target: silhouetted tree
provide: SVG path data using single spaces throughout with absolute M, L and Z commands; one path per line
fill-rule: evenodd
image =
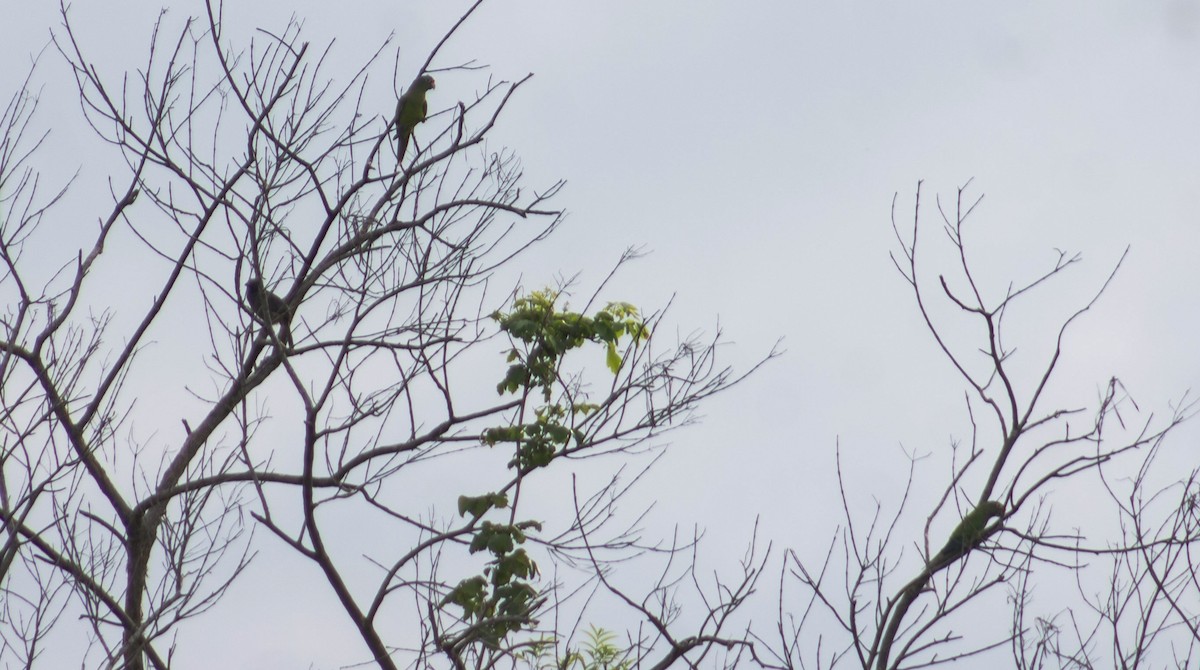
M 30 667 L 49 640 L 76 667 L 170 668 L 180 626 L 218 602 L 258 552 L 292 552 L 320 569 L 300 590 L 332 589 L 375 666 L 486 666 L 546 643 L 557 650 L 575 627 L 542 623 L 549 608 L 568 608 L 579 585 L 604 580 L 613 560 L 687 556 L 690 544 L 648 554 L 636 528 L 609 530 L 626 483 L 614 469 L 599 485 L 574 484 L 575 500 L 540 498 L 523 493 L 541 481 L 571 481 L 571 462 L 589 455 L 625 453 L 688 421 L 696 405 L 737 380 L 715 362 L 717 340 L 668 343 L 654 332 L 662 314 L 646 316 L 622 302 L 571 311 L 560 286 L 548 291 L 490 290 L 504 269 L 560 225 L 561 212 L 550 204 L 563 184 L 526 187 L 515 153 L 487 148 L 485 140 L 524 81 L 488 80 L 475 92 L 478 66 L 441 63 L 438 52 L 480 5 L 472 5 L 420 64 L 397 59 L 394 82 L 428 71 L 458 73 L 428 101 L 422 75 L 420 119 L 396 109 L 396 89 L 375 86 L 382 49 L 356 72 L 325 76 L 327 51 L 312 49 L 296 22 L 239 46 L 227 37 L 220 5 L 207 4 L 204 18 L 155 22 L 145 67 L 134 74 L 111 70 L 88 55 L 79 25 L 64 5 L 53 45 L 73 74 L 85 121 L 112 152 L 88 156 L 89 165 L 104 169 L 115 196 L 94 229 L 68 228 L 91 214 L 40 188 L 59 175 L 39 171 L 35 86 L 17 92 L 4 112 L 0 145 L 0 268 L 6 305 L 0 359 L 0 519 L 0 587 L 4 592 L 2 663 Z M 622 647 L 641 662 L 699 657 L 710 647 L 748 644 L 720 625 L 759 575 L 752 562 L 736 590 L 701 604 L 712 616 L 682 623 L 646 604 L 635 608 L 649 632 Z M 679 585 L 662 583 L 637 596 L 611 586 L 613 597 L 670 607 Z M 585 345 L 600 347 L 608 370 L 587 370 Z M 134 290 L 113 289 L 127 265 L 139 273 Z M 568 584 L 549 577 L 559 563 L 583 572 Z

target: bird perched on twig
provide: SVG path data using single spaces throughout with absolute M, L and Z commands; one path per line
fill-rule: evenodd
M 947 543 L 929 563 L 931 570 L 963 557 L 982 542 L 988 522 L 993 517 L 999 517 L 1004 515 L 1005 511 L 1003 504 L 995 501 L 986 501 L 967 514 L 951 534 Z
M 265 289 L 261 279 L 251 279 L 245 283 L 245 296 L 247 304 L 252 313 L 268 326 L 276 324 L 279 326 L 279 341 L 286 346 L 292 346 L 292 336 L 290 326 L 292 315 L 291 310 L 283 299 Z
M 427 74 L 421 74 L 400 97 L 398 101 L 394 120 L 398 141 L 397 160 L 403 160 L 410 140 L 416 125 L 426 120 L 428 106 L 425 93 L 435 88 L 435 81 L 433 77 Z

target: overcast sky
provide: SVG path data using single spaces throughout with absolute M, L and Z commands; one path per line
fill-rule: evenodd
M 1092 403 L 1110 376 L 1119 375 L 1142 408 L 1162 413 L 1200 379 L 1198 250 L 1200 246 L 1200 3 L 1194 0 L 1019 2 L 783 2 L 492 0 L 453 41 L 434 68 L 474 59 L 505 80 L 533 73 L 492 137 L 520 153 L 532 184 L 569 181 L 558 203 L 570 211 L 567 226 L 521 264 L 531 288 L 580 272 L 581 295 L 600 280 L 627 246 L 643 246 L 652 253 L 619 276 L 606 296 L 654 309 L 676 296 L 670 323 L 682 333 L 721 327 L 732 342 L 727 362 L 744 369 L 782 338 L 787 352 L 735 390 L 706 406 L 703 425 L 671 436 L 674 447 L 646 487 L 661 492 L 655 523 L 702 524 L 731 542 L 712 551 L 734 557 L 756 514 L 779 544 L 819 551 L 837 518 L 804 516 L 835 496 L 833 458 L 838 443 L 849 460 L 850 491 L 887 501 L 901 486 L 907 451 L 945 454 L 952 437 L 964 437 L 963 386 L 936 350 L 888 253 L 896 248 L 889 217 L 895 194 L 902 224 L 911 221 L 915 185 L 924 179 L 922 216 L 936 226 L 935 196 L 952 203 L 957 188 L 973 178 L 969 196 L 986 195 L 971 223 L 971 245 L 993 297 L 1052 266 L 1060 250 L 1082 253 L 1083 261 L 1046 293 L 1013 332 L 1029 333 L 1028 355 L 1040 355 L 1053 332 L 1038 328 L 1086 303 L 1128 246 L 1131 252 L 1110 290 L 1067 339 L 1064 374 L 1051 393 L 1068 405 Z M 349 70 L 394 31 L 403 69 L 414 70 L 466 3 L 362 0 L 353 2 L 230 2 L 229 25 L 245 38 L 253 27 L 279 28 L 292 13 L 306 20 L 305 33 L 314 44 L 337 40 L 328 74 Z M 74 11 L 94 51 L 133 63 L 144 54 L 157 4 L 76 2 Z M 344 647 L 326 637 L 305 648 L 288 635 L 273 641 L 247 630 L 241 643 L 258 645 L 254 667 L 336 667 L 359 642 L 347 631 Z M 50 8 L 5 0 L 0 57 L 19 64 L 42 46 L 57 18 Z M 439 78 L 430 106 L 442 110 L 479 87 L 478 76 L 452 71 Z M 42 122 L 76 125 L 78 108 L 46 109 Z M 320 628 L 320 617 L 297 610 L 292 626 Z M 169 17 L 201 13 L 198 3 L 174 2 Z M 21 68 L 4 68 L 5 98 Z M 1182 454 L 1198 433 L 1188 429 L 1176 442 Z M 938 271 L 952 271 L 951 258 L 930 256 Z M 236 604 L 217 610 L 226 621 L 238 620 Z M 927 466 L 935 477 L 946 465 L 935 457 Z

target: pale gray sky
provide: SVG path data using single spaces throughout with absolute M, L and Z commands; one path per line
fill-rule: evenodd
M 758 2 L 493 0 L 454 40 L 434 67 L 475 59 L 506 80 L 534 72 L 492 137 L 520 153 L 532 185 L 569 180 L 558 204 L 572 212 L 565 228 L 520 264 L 528 286 L 578 273 L 584 295 L 631 244 L 653 252 L 619 276 L 606 296 L 653 309 L 675 296 L 672 321 L 684 333 L 720 324 L 732 342 L 727 361 L 745 368 L 782 336 L 787 352 L 735 391 L 708 404 L 703 425 L 681 433 L 641 494 L 661 492 L 653 523 L 707 526 L 714 560 L 733 561 L 756 514 L 777 544 L 820 554 L 837 514 L 812 515 L 834 496 L 833 453 L 840 441 L 854 493 L 893 503 L 907 465 L 902 449 L 944 454 L 952 436 L 965 437 L 962 384 L 936 351 L 888 254 L 895 246 L 888 214 L 896 192 L 901 223 L 910 221 L 914 187 L 923 178 L 924 225 L 936 226 L 935 195 L 950 203 L 957 187 L 974 177 L 969 194 L 987 194 L 972 223 L 975 255 L 995 297 L 1012 281 L 1027 280 L 1053 264 L 1057 249 L 1082 252 L 1085 263 L 1064 276 L 1028 316 L 1014 315 L 1014 332 L 1037 334 L 1022 351 L 1040 355 L 1052 334 L 1037 328 L 1087 301 L 1128 244 L 1132 252 L 1109 292 L 1067 339 L 1064 373 L 1051 393 L 1067 404 L 1091 403 L 1112 374 L 1120 376 L 1141 407 L 1161 413 L 1200 379 L 1197 251 L 1200 247 L 1200 11 L 1197 0 L 1125 2 Z M 257 628 L 261 593 L 288 592 L 288 580 L 316 577 L 312 567 L 252 567 L 255 589 L 237 590 L 205 623 L 225 639 L 209 667 L 331 668 L 361 650 L 326 589 L 300 606 L 271 610 L 272 628 Z M 403 68 L 414 70 L 466 3 L 361 1 L 228 3 L 230 36 L 280 26 L 295 12 L 314 45 L 337 39 L 326 75 L 357 62 L 395 31 Z M 76 3 L 73 11 L 93 49 L 133 68 L 144 54 L 157 3 Z M 41 47 L 57 19 L 49 5 L 5 1 L 0 56 L 16 64 Z M 430 105 L 440 110 L 477 89 L 480 80 L 458 72 L 440 76 Z M 39 119 L 66 145 L 79 128 L 77 107 L 45 107 Z M 96 187 L 104 179 L 77 156 L 63 157 L 82 166 L 80 180 Z M 174 2 L 169 18 L 203 11 L 197 2 Z M 62 80 L 45 82 L 48 100 L 72 93 Z M 63 74 L 55 54 L 47 54 L 43 74 Z M 1198 434 L 1189 428 L 1175 440 L 1182 453 Z M 925 465 L 934 481 L 945 471 L 939 456 Z M 5 97 L 22 68 L 4 68 Z

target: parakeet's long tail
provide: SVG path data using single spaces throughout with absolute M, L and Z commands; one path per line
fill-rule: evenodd
M 402 162 L 405 156 L 411 137 L 411 132 L 406 132 L 402 130 L 398 130 L 399 142 L 398 140 L 397 159 L 398 162 Z

